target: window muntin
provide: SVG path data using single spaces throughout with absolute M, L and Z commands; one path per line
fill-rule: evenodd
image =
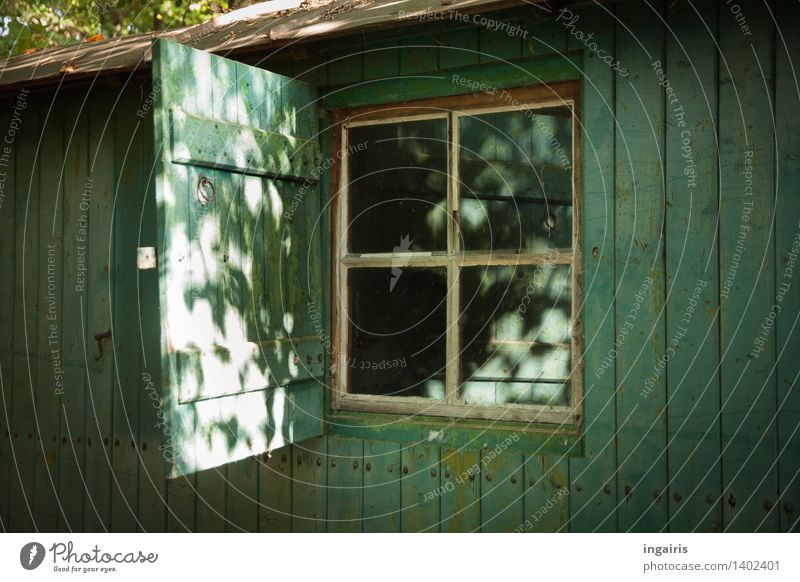
M 577 211 L 573 154 L 576 150 L 573 98 L 504 106 L 465 108 L 442 112 L 375 118 L 361 122 L 357 116 L 348 116 L 342 122 L 341 149 L 347 153 L 339 170 L 339 195 L 336 230 L 338 359 L 334 383 L 334 407 L 342 409 L 541 422 L 577 422 L 581 391 L 578 336 L 575 332 Z M 414 191 L 428 195 L 426 212 L 422 206 L 397 212 L 375 213 L 371 224 L 354 224 L 372 210 L 361 199 L 358 213 L 352 213 L 353 176 L 363 177 L 365 168 L 389 173 L 398 165 L 409 169 L 401 185 L 393 184 L 394 191 L 415 199 Z M 384 321 L 384 330 L 404 329 L 408 338 L 391 341 L 376 322 L 368 335 L 362 328 L 365 321 Z M 421 156 L 390 142 L 426 143 Z M 381 273 L 370 288 L 356 272 L 367 269 Z M 356 229 L 367 234 L 372 230 L 381 244 L 353 240 Z M 368 160 L 376 135 L 384 145 L 372 151 L 393 153 L 378 160 Z M 429 187 L 431 176 L 444 172 L 449 176 L 444 193 L 437 177 L 435 191 Z M 438 273 L 414 293 L 409 288 L 415 277 Z M 391 205 L 391 197 L 378 192 L 374 204 Z M 437 325 L 413 332 L 414 319 Z M 494 216 L 499 218 L 494 237 L 486 238 Z M 440 136 L 446 135 L 444 164 Z M 410 292 L 394 295 L 390 285 Z M 504 219 L 511 207 L 519 216 Z M 360 305 L 370 295 L 371 308 Z M 413 306 L 404 311 L 395 304 L 404 304 Z

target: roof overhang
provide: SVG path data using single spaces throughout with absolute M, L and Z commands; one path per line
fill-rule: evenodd
M 201 24 L 186 28 L 120 37 L 50 49 L 35 53 L 7 58 L 0 69 L 0 92 L 9 91 L 21 86 L 46 85 L 150 68 L 152 41 L 157 38 L 167 38 L 221 55 L 236 55 L 268 48 L 273 49 L 327 37 L 351 34 L 360 30 L 410 25 L 435 19 L 449 12 L 470 13 L 523 5 L 534 7 L 545 17 L 554 11 L 545 0 L 273 0 L 233 11 Z

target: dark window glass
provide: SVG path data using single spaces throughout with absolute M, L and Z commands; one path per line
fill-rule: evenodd
M 448 148 L 446 119 L 427 120 L 354 127 L 349 130 L 349 221 L 345 226 L 349 239 L 349 251 L 355 253 L 367 253 L 407 251 L 425 252 L 432 251 L 446 251 L 447 229 Z
M 347 367 L 352 393 L 394 396 L 412 396 L 444 399 L 446 352 L 445 342 L 447 277 L 445 268 L 411 268 L 399 265 L 392 268 L 365 268 L 351 269 L 349 273 L 350 306 L 347 323 L 350 331 Z

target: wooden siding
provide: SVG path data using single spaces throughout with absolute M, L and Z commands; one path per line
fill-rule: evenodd
M 800 288 L 794 281 L 759 358 L 752 357 L 753 341 L 782 282 L 797 231 L 800 182 L 798 91 L 791 67 L 800 60 L 800 7 L 794 2 L 779 0 L 768 5 L 782 27 L 778 35 L 763 4 L 742 1 L 753 35 L 745 38 L 724 2 L 693 8 L 685 3 L 626 3 L 614 8 L 584 9 L 576 26 L 621 61 L 629 76 L 618 76 L 592 52 L 568 54 L 583 67 L 570 73 L 558 52 L 584 48 L 559 22 L 527 20 L 527 12 L 507 12 L 533 36 L 511 39 L 437 21 L 413 34 L 389 31 L 349 44 L 342 40 L 307 51 L 316 58 L 274 60 L 261 65 L 285 74 L 301 75 L 329 90 L 331 104 L 393 99 L 397 84 L 364 86 L 348 101 L 334 88 L 404 74 L 407 95 L 420 96 L 452 83 L 446 77 L 457 70 L 512 87 L 528 72 L 555 79 L 582 78 L 585 385 L 583 454 L 557 455 L 482 446 L 481 436 L 465 447 L 423 442 L 360 439 L 333 434 L 185 478 L 166 480 L 160 449 L 162 438 L 148 384 L 160 389 L 157 272 L 134 270 L 134 246 L 154 246 L 157 233 L 151 180 L 153 131 L 149 117 L 135 114 L 147 103 L 150 86 L 101 86 L 91 90 L 87 112 L 83 89 L 29 95 L 6 174 L 0 218 L 0 328 L 0 525 L 5 530 L 282 531 L 622 531 L 796 531 L 800 509 L 800 396 L 797 392 Z M 55 245 L 58 336 L 66 393 L 55 398 L 46 318 L 49 244 Z M 88 179 L 91 177 L 86 288 L 77 292 L 79 255 L 75 241 Z M 688 187 L 683 131 L 689 131 L 696 186 Z M 7 96 L 0 107 L 0 136 L 9 127 L 15 97 Z M 678 101 L 671 101 L 660 86 L 652 63 L 659 60 Z M 737 249 L 745 204 L 754 201 L 744 250 Z M 115 329 L 99 361 L 93 334 Z M 746 196 L 743 173 L 751 150 L 754 196 Z M 500 75 L 492 55 L 524 67 Z M 654 377 L 667 348 L 678 337 L 676 353 Z M 699 282 L 703 282 L 690 322 L 683 321 Z
M 145 377 L 159 385 L 158 358 L 157 280 L 148 272 L 136 273 L 136 246 L 154 246 L 155 233 L 152 221 L 141 219 L 144 206 L 153 217 L 154 208 L 146 193 L 152 165 L 152 123 L 146 115 L 136 115 L 149 93 L 149 84 L 124 80 L 120 83 L 100 82 L 90 91 L 82 89 L 50 93 L 29 93 L 19 119 L 2 208 L 4 241 L 2 247 L 4 283 L 2 386 L 4 406 L 0 490 L 3 526 L 9 530 L 78 531 L 165 529 L 164 468 L 159 450 L 161 434 L 154 434 L 155 408 L 145 389 Z M 18 95 L 4 99 L 2 125 L 7 131 Z M 113 330 L 110 338 L 102 340 L 103 356 L 95 336 Z M 21 171 L 29 179 L 16 179 Z

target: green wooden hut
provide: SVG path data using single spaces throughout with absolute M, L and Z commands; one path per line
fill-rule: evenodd
M 717 2 L 324 1 L 279 0 L 244 8 L 193 28 L 86 43 L 7 59 L 0 72 L 0 522 L 7 531 L 791 531 L 800 517 L 799 284 L 794 275 L 800 240 L 799 5 L 789 0 Z

